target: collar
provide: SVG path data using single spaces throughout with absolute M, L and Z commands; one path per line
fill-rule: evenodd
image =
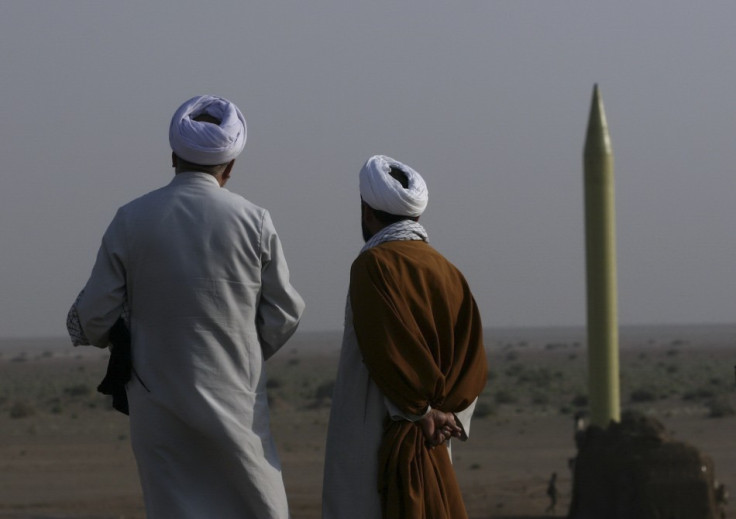
M 212 175 L 207 173 L 195 171 L 186 171 L 175 174 L 171 182 L 173 184 L 188 183 L 206 181 L 211 182 L 218 187 L 221 187 L 219 183 L 216 178 Z

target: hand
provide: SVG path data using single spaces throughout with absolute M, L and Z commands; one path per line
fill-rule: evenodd
M 461 437 L 463 432 L 457 423 L 454 414 L 450 413 L 446 413 L 436 409 L 431 409 L 426 415 L 416 422 L 420 427 L 425 437 L 426 444 L 431 448 L 441 444 L 453 437 Z

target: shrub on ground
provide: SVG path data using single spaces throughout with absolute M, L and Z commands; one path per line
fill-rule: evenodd
M 36 411 L 34 407 L 30 404 L 24 401 L 16 401 L 11 407 L 9 413 L 11 418 L 16 419 L 24 418 L 30 416 L 34 415 Z
M 332 398 L 333 390 L 334 392 L 335 381 L 328 381 L 318 386 L 315 392 L 315 399 L 320 400 L 330 398 Z
M 64 393 L 69 396 L 74 397 L 86 396 L 92 393 L 91 387 L 86 384 L 76 384 L 67 387 L 64 389 Z
M 578 394 L 572 399 L 571 404 L 576 407 L 584 407 L 588 405 L 588 396 L 584 394 Z
M 636 403 L 649 402 L 657 400 L 657 394 L 653 389 L 649 388 L 639 388 L 631 391 L 630 398 L 631 402 Z
M 718 397 L 711 400 L 708 404 L 709 414 L 708 416 L 712 418 L 720 418 L 728 416 L 733 416 L 736 412 L 734 408 L 726 397 Z
M 511 392 L 507 390 L 500 390 L 495 393 L 494 399 L 497 404 L 511 404 L 516 402 L 517 400 L 516 396 Z
M 496 411 L 494 407 L 490 404 L 485 402 L 478 402 L 475 408 L 473 415 L 476 418 L 485 418 L 489 416 L 495 415 Z
M 709 388 L 698 388 L 698 389 L 686 391 L 683 395 L 683 400 L 690 400 L 711 399 L 715 397 L 715 391 Z

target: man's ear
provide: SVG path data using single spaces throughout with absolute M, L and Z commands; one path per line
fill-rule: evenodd
M 226 167 L 223 173 L 223 177 L 226 179 L 229 179 L 235 162 L 235 159 L 234 159 L 230 161 L 230 162 Z
M 379 220 L 376 215 L 375 210 L 370 206 L 364 202 L 362 204 L 362 211 L 363 221 L 369 228 L 375 232 L 379 230 L 384 226 Z
M 221 175 L 221 186 L 224 186 L 226 182 L 230 179 L 231 173 L 232 170 L 235 162 L 235 159 L 234 159 L 230 161 Z
M 367 223 L 369 219 L 372 215 L 372 212 L 370 206 L 363 201 L 361 201 L 361 213 L 363 221 Z

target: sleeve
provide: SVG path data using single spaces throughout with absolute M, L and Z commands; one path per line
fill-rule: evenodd
M 400 409 L 388 398 L 384 397 L 384 404 L 390 417 L 394 421 L 398 421 L 402 420 L 414 422 L 418 421 L 428 414 L 431 409 L 431 406 L 427 406 L 426 410 L 421 414 L 415 414 L 405 413 Z
M 77 308 L 79 300 L 83 293 L 83 289 L 68 311 L 66 323 L 67 331 L 74 346 L 87 345 L 91 345 L 84 332 L 81 323 Z
M 261 238 L 262 271 L 261 276 L 261 294 L 257 311 L 257 326 L 264 356 L 268 360 L 292 335 L 296 330 L 305 306 L 304 301 L 291 284 L 289 280 L 289 271 L 279 238 L 276 232 L 269 213 L 265 211 L 263 216 Z
M 108 346 L 110 329 L 122 314 L 126 298 L 125 246 L 121 214 L 119 210 L 115 217 L 105 233 L 90 277 L 84 289 L 72 307 L 72 311 L 76 311 L 78 323 L 81 327 L 82 336 L 86 338 L 88 344 L 103 348 Z
M 470 434 L 470 428 L 472 416 L 477 403 L 477 397 L 467 408 L 461 411 L 454 413 L 456 420 L 462 429 L 463 431 L 463 436 L 459 439 L 463 441 L 467 440 Z

